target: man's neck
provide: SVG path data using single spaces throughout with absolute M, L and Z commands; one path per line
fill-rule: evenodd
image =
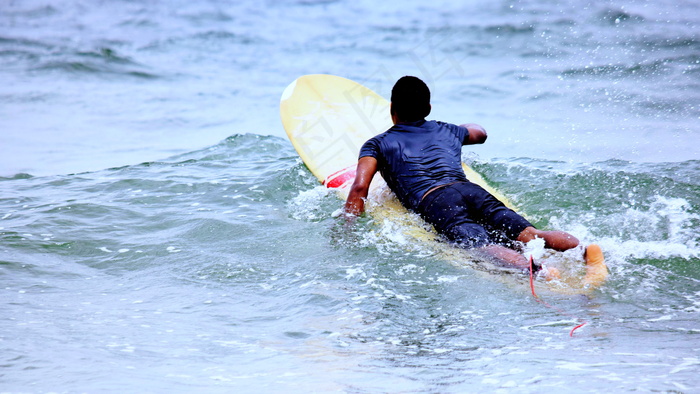
M 408 121 L 402 120 L 398 120 L 394 123 L 398 125 L 404 124 L 409 125 L 413 125 L 418 123 L 425 122 L 425 119 L 420 119 L 418 120 Z

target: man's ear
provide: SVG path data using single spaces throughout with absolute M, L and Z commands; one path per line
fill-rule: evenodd
M 399 119 L 394 110 L 393 106 L 393 102 L 391 103 L 390 104 L 390 113 L 392 121 L 392 122 L 395 126 L 397 124 Z
M 428 108 L 427 112 L 424 117 L 427 117 L 430 113 L 432 109 L 432 108 L 431 104 L 428 104 Z

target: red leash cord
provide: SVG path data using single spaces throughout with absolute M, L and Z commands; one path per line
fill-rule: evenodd
M 577 320 L 582 322 L 573 328 L 569 333 L 570 337 L 573 337 L 574 332 L 579 328 L 587 324 L 587 322 L 575 316 L 569 314 L 561 310 L 550 305 L 539 297 L 535 292 L 534 281 L 534 259 L 531 254 L 529 261 L 530 267 L 530 286 L 532 294 L 536 301 L 542 304 L 551 309 L 553 309 L 564 315 L 575 318 Z

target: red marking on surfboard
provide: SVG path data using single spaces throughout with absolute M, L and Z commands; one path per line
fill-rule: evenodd
M 345 168 L 330 175 L 324 180 L 323 185 L 329 188 L 340 188 L 344 187 L 347 183 L 353 181 L 356 175 L 356 166 L 353 165 Z

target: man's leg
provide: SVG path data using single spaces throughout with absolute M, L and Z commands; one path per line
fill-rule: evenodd
M 496 264 L 528 271 L 530 270 L 530 260 L 515 250 L 499 245 L 489 245 L 474 249 L 473 248 L 473 253 L 487 259 L 491 260 Z M 560 278 L 560 272 L 555 268 L 550 267 L 545 270 L 539 271 L 540 266 L 534 266 L 534 270 L 547 281 Z
M 523 243 L 539 237 L 545 239 L 545 244 L 557 250 L 566 250 L 578 245 L 577 239 L 565 233 L 544 231 L 537 230 L 526 220 L 506 206 L 478 185 L 467 182 L 444 187 L 431 193 L 419 206 L 419 211 L 424 219 L 435 227 L 437 231 L 459 246 L 473 250 L 476 254 L 489 259 L 498 264 L 523 269 L 529 269 L 529 260 L 518 251 L 493 243 L 483 225 L 476 223 L 472 218 L 486 216 L 491 225 L 501 229 L 509 239 L 516 238 Z
M 490 260 L 495 264 L 507 267 L 511 267 L 521 269 L 529 269 L 530 265 L 528 260 L 520 253 L 512 249 L 499 245 L 493 244 L 472 249 L 472 253 L 480 257 Z
M 536 229 L 533 227 L 525 227 L 516 240 L 525 243 L 537 238 L 542 238 L 545 242 L 545 247 L 559 251 L 565 251 L 576 247 L 580 244 L 577 238 L 563 231 L 545 231 Z M 509 248 L 499 245 L 486 245 L 474 250 L 480 255 L 491 258 L 502 264 L 512 266 L 523 269 L 529 269 L 529 260 L 519 252 Z
M 525 243 L 537 238 L 542 238 L 545 242 L 545 247 L 559 251 L 563 251 L 571 249 L 579 245 L 579 242 L 577 238 L 563 231 L 545 231 L 536 229 L 533 227 L 526 227 L 520 234 L 516 240 Z

